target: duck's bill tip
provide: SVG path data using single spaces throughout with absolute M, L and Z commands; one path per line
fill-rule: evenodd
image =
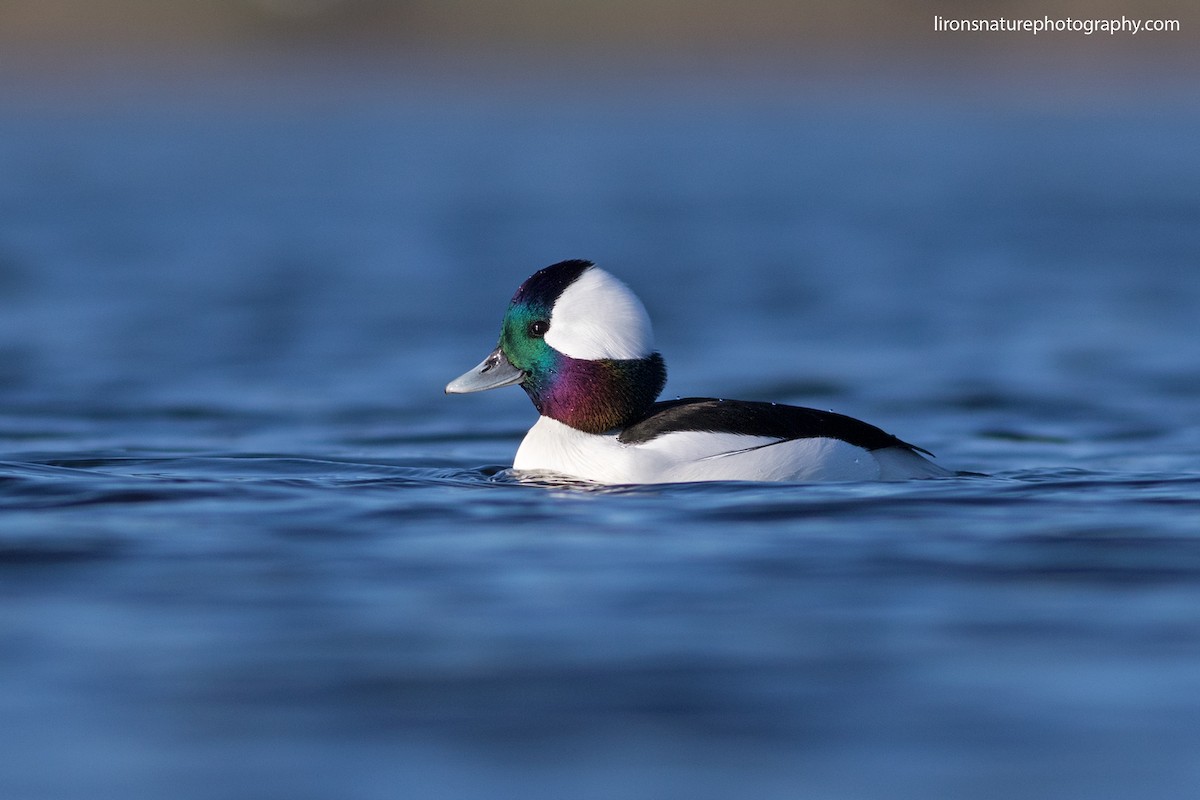
M 520 383 L 525 377 L 524 372 L 513 366 L 498 347 L 477 366 L 447 384 L 445 388 L 445 394 L 460 394 L 477 392 Z

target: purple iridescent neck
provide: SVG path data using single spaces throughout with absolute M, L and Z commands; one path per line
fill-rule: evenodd
M 666 382 L 666 367 L 661 355 L 655 352 L 643 359 L 620 360 L 608 359 L 591 360 L 577 359 L 556 352 L 553 363 L 536 375 L 529 375 L 522 385 L 541 415 L 550 417 L 584 432 L 597 434 L 622 429 L 644 414 L 657 398 Z

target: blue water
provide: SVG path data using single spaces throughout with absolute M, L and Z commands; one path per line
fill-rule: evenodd
M 0 117 L 0 790 L 2 798 L 828 798 L 1195 797 L 1200 790 L 1200 221 L 1200 110 L 1188 96 L 1051 103 L 915 84 L 829 89 L 671 82 L 647 87 L 561 82 L 310 81 L 304 74 L 245 86 L 234 78 L 97 96 L 9 90 Z M 936 453 L 941 464 L 987 476 L 895 484 L 783 485 L 723 484 L 592 490 L 519 484 L 503 472 L 534 412 L 519 389 L 447 398 L 441 387 L 492 349 L 507 297 L 537 267 L 571 257 L 592 258 L 623 278 L 646 300 L 671 374 L 665 396 L 707 394 L 808 404 L 859 416 Z

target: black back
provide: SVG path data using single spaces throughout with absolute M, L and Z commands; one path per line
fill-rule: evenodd
M 811 438 L 826 438 L 837 439 L 868 450 L 897 447 L 928 453 L 872 425 L 851 417 L 827 411 L 773 403 L 702 398 L 686 398 L 655 403 L 645 415 L 624 429 L 617 438 L 624 444 L 641 444 L 665 434 L 684 431 L 700 431 L 769 437 L 784 440 Z

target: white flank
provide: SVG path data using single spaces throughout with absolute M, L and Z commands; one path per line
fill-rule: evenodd
M 731 480 L 805 482 L 891 480 L 938 477 L 954 474 L 903 448 L 887 448 L 871 452 L 837 439 L 813 438 L 782 441 L 766 437 L 684 431 L 666 434 L 639 445 L 623 445 L 612 435 L 587 434 L 547 417 L 541 417 L 526 435 L 514 459 L 514 468 L 521 471 L 547 472 L 604 484 L 636 484 Z
M 546 342 L 561 353 L 577 359 L 638 359 L 653 353 L 653 337 L 650 320 L 644 306 L 628 287 L 607 272 L 592 266 L 564 290 L 553 307 Z

